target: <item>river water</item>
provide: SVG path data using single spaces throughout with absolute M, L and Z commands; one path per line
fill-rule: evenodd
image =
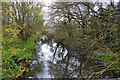
M 68 50 L 67 50 L 60 45 L 59 45 L 56 43 L 52 41 L 49 43 L 44 43 L 44 44 L 40 41 L 36 43 L 36 53 L 32 56 L 32 60 L 29 64 L 30 71 L 29 72 L 24 74 L 23 77 L 32 78 L 90 78 L 90 75 L 95 72 L 99 71 L 100 69 L 104 69 L 104 67 L 103 66 L 95 67 L 96 65 L 100 65 L 102 64 L 98 64 L 92 61 L 88 61 L 83 59 L 76 59 L 76 58 L 71 56 L 70 54 L 69 56 Z M 111 73 L 109 72 L 105 72 L 105 73 L 101 75 L 93 76 L 93 78 L 110 78 L 112 74 L 112 77 L 117 77 L 116 74 Z M 44 39 L 43 36 L 42 39 Z

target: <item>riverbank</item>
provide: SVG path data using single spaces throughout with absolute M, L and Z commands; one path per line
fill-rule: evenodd
M 23 73 L 24 72 L 29 70 L 30 69 L 26 67 L 26 64 L 31 61 L 31 59 L 30 61 L 31 57 L 35 50 L 35 41 L 37 37 L 36 35 L 33 35 L 29 38 L 28 39 L 26 43 L 23 43 L 21 39 L 18 37 L 15 39 L 14 39 L 11 37 L 7 37 L 7 40 L 11 40 L 9 44 L 9 42 L 7 43 L 3 43 L 2 46 L 3 47 L 2 50 L 2 62 L 3 60 L 2 65 L 2 77 L 5 78 L 16 78 L 22 75 Z
M 71 40 L 67 39 L 63 37 L 60 37 L 55 35 L 51 35 L 51 37 L 53 37 L 55 42 L 59 44 L 57 45 L 62 45 L 62 47 L 63 47 L 69 51 L 70 56 L 72 56 L 76 58 L 77 59 L 86 59 L 88 61 L 94 62 L 103 66 L 104 68 L 100 70 L 102 71 L 95 72 L 94 75 L 98 75 L 99 73 L 99 75 L 107 72 L 110 71 L 117 73 L 117 75 L 119 75 L 119 74 L 120 70 L 119 72 L 120 66 L 119 61 L 119 57 L 118 53 L 113 51 L 110 47 L 108 47 L 103 44 L 103 45 L 99 43 L 99 42 L 95 44 L 94 42 L 94 46 L 92 43 L 92 46 L 88 46 L 84 47 L 85 46 L 78 46 L 80 45 L 75 43 L 80 43 L 80 41 L 76 41 L 74 42 Z M 97 65 L 95 66 L 99 68 Z M 120 76 L 116 76 L 118 77 Z

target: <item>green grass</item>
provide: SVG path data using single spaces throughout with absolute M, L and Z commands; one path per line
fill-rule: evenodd
M 3 53 L 2 60 L 3 58 L 2 67 L 3 70 L 2 75 L 3 73 L 2 77 L 9 78 L 11 76 L 13 78 L 17 77 L 21 75 L 22 75 L 22 73 L 26 70 L 26 66 L 22 63 L 23 60 L 27 62 L 28 61 L 30 60 L 33 53 L 35 49 L 35 38 L 36 40 L 37 36 L 33 35 L 29 38 L 28 39 L 26 43 L 23 43 L 19 37 L 17 37 L 17 41 L 15 40 L 14 40 L 10 43 L 6 43 L 2 44 L 2 47 L 5 49 L 2 49 L 2 55 Z M 8 39 L 11 39 L 11 37 L 8 37 Z

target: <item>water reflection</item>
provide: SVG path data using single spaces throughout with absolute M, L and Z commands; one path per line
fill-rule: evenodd
M 33 55 L 33 60 L 30 64 L 30 72 L 25 74 L 24 73 L 24 77 L 28 77 L 43 78 L 89 78 L 89 77 L 91 74 L 92 73 L 99 70 L 100 68 L 99 66 L 99 69 L 91 68 L 89 67 L 96 66 L 96 63 L 84 60 L 85 59 L 76 59 L 75 57 L 71 56 L 71 55 L 68 50 L 67 50 L 62 46 L 56 43 L 55 43 L 52 41 L 48 43 L 44 44 L 43 45 L 41 41 L 39 42 L 37 42 L 36 49 L 36 54 Z M 96 77 L 94 78 L 101 78 L 100 75 Z M 46 38 L 42 38 L 43 40 Z M 106 76 L 110 76 L 108 75 L 110 74 L 106 75 Z M 102 67 L 101 68 L 102 70 Z
M 57 53 L 55 57 L 55 62 L 52 60 L 49 61 L 49 66 L 50 64 L 49 69 L 50 74 L 51 74 L 56 78 L 77 78 L 82 77 L 80 78 L 84 77 L 84 78 L 88 76 L 91 71 L 89 69 L 90 66 L 95 65 L 95 64 L 89 62 L 85 63 L 87 61 L 83 60 L 80 60 L 73 57 L 69 54 L 69 52 L 68 50 L 65 54 L 67 55 L 61 55 L 60 57 L 61 50 L 60 52 L 60 47 L 57 52 L 55 53 Z

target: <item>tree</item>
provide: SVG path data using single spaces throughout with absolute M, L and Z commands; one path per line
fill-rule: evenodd
M 120 35 L 119 30 L 120 26 L 119 18 L 120 20 L 120 11 L 118 7 L 116 7 L 120 4 L 115 5 L 113 2 L 107 3 L 98 3 L 92 4 L 94 3 L 76 2 L 66 2 L 64 3 L 60 2 L 58 3 L 54 3 L 54 4 L 50 6 L 51 12 L 50 17 L 50 21 L 55 24 L 51 26 L 53 30 L 54 28 L 54 32 L 51 34 L 54 34 L 55 38 L 55 42 L 60 41 L 62 42 L 62 44 L 69 46 L 68 50 L 75 50 L 72 52 L 77 52 L 77 57 L 78 56 L 80 56 L 81 57 L 85 55 L 85 58 L 89 59 L 90 58 L 96 58 L 97 55 L 101 55 L 106 57 L 106 59 L 104 60 L 107 65 L 106 64 L 107 69 L 101 71 L 102 73 L 106 71 L 110 68 L 113 70 L 117 69 L 117 70 L 119 69 L 119 65 L 118 65 L 120 57 L 119 55 L 120 49 L 119 45 L 120 43 L 120 39 L 119 35 Z M 76 54 L 76 53 L 72 53 L 72 54 Z M 97 8 L 97 9 L 94 8 L 98 7 Z M 113 55 L 112 56 L 112 57 L 109 56 Z M 98 73 L 100 73 L 99 71 Z M 57 39 L 59 40 L 56 40 Z M 115 68 L 116 67 L 118 68 Z
M 25 42 L 27 41 L 27 37 L 28 39 L 31 35 L 36 33 L 36 32 L 44 27 L 43 25 L 44 19 L 43 21 L 43 16 L 42 7 L 43 5 L 39 3 L 25 2 L 15 2 L 11 3 L 3 3 L 3 6 L 6 6 L 4 7 L 3 8 L 3 25 L 6 25 L 6 22 L 9 26 L 9 24 L 13 24 L 14 27 L 16 27 L 16 29 L 20 30 L 19 34 L 17 34 L 21 39 L 24 43 Z M 16 22 L 16 24 L 15 25 L 12 23 Z
M 43 18 L 42 5 L 41 7 L 39 3 L 31 3 L 17 2 L 9 3 L 3 2 L 2 5 L 2 39 L 2 77 L 7 78 L 17 78 L 23 74 L 26 70 L 28 73 L 29 69 L 27 65 L 26 67 L 27 62 L 30 62 L 31 57 L 35 49 L 35 44 L 34 42 L 37 36 L 31 34 L 35 34 L 37 32 L 41 32 L 45 26 L 43 26 Z M 27 43 L 22 43 L 25 42 Z

